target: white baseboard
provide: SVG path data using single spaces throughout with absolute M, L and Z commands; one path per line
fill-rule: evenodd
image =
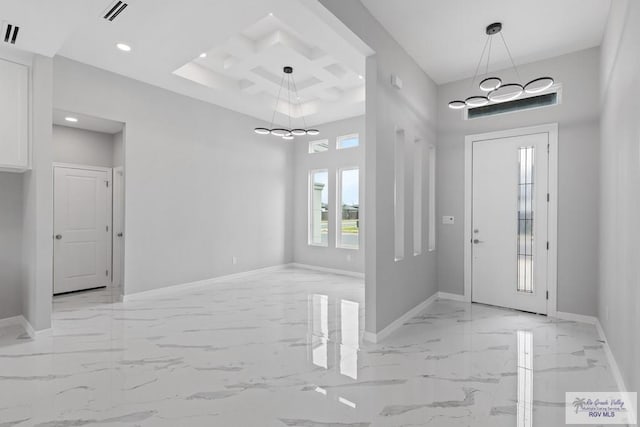
M 147 297 L 154 296 L 163 295 L 168 293 L 172 293 L 178 290 L 184 290 L 234 279 L 246 277 L 261 273 L 282 270 L 288 266 L 285 264 L 251 270 L 243 272 L 237 273 L 186 283 L 167 286 L 160 288 L 123 295 L 123 300 L 125 302 Z
M 558 311 L 554 316 L 550 316 L 558 319 L 579 322 L 586 323 L 595 325 L 598 323 L 598 319 L 594 316 L 583 315 L 565 312 Z
M 450 293 L 444 292 L 438 292 L 438 298 L 462 302 L 468 302 L 464 295 Z
M 413 308 L 384 328 L 380 332 L 376 333 L 365 331 L 364 336 L 365 341 L 373 343 L 378 343 L 385 339 L 401 327 L 409 320 L 425 309 L 431 304 L 437 300 L 438 296 L 438 291 L 430 297 Z
M 22 321 L 23 317 L 22 315 L 18 315 L 18 316 L 9 317 L 9 318 L 0 319 L 0 327 L 2 327 L 14 325 L 22 325 Z
M 30 337 L 35 339 L 37 337 L 37 333 L 32 326 L 28 320 L 23 316 L 19 316 L 20 318 L 20 323 Z
M 291 263 L 286 265 L 293 268 L 298 268 L 322 272 L 335 274 L 349 276 L 359 278 L 364 278 L 364 274 L 359 272 L 355 272 L 346 270 L 336 269 L 311 265 L 298 263 Z
M 604 341 L 603 346 L 605 353 L 612 371 L 613 376 L 618 386 L 620 392 L 628 392 L 621 372 L 610 347 L 604 331 L 600 322 L 597 318 L 595 325 L 599 336 L 602 341 Z
M 31 338 L 34 339 L 38 337 L 43 337 L 51 334 L 51 328 L 39 331 L 35 331 L 29 321 L 22 315 L 19 315 L 8 318 L 0 319 L 0 327 L 3 327 L 13 325 L 20 325 Z

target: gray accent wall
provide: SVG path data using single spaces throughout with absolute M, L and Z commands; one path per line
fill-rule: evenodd
M 266 124 L 251 117 L 57 56 L 54 60 L 54 81 L 53 104 L 57 108 L 126 123 L 126 143 L 124 147 L 127 171 L 125 185 L 126 227 L 124 289 L 128 294 L 291 262 L 292 258 L 292 175 L 293 145 L 279 139 L 256 135 L 252 128 Z
M 124 166 L 124 130 L 113 135 L 113 154 L 112 163 L 113 167 Z
M 78 164 L 83 165 L 105 167 L 111 167 L 116 166 L 114 163 L 115 153 L 115 135 L 64 126 L 54 125 L 52 134 L 53 144 L 53 156 L 54 162 Z
M 5 172 L 0 172 L 0 319 L 22 315 L 21 296 L 21 286 L 22 282 L 21 273 L 22 256 L 21 252 L 22 244 L 22 217 L 23 209 L 22 202 L 23 198 L 22 189 L 22 174 Z
M 340 168 L 356 167 L 360 168 L 360 205 L 364 206 L 364 183 L 362 179 L 364 175 L 365 117 L 362 116 L 316 126 L 322 133 L 316 136 L 297 137 L 293 143 L 295 148 L 294 161 L 294 181 L 293 185 L 294 195 L 294 262 L 304 264 L 360 273 L 364 273 L 364 227 L 360 227 L 360 249 L 347 249 L 336 247 L 337 216 L 339 207 L 336 202 L 336 177 Z M 329 211 L 328 215 L 329 229 L 329 241 L 327 247 L 308 245 L 309 191 L 309 172 L 317 169 L 327 169 L 329 176 Z M 359 134 L 359 148 L 336 149 L 337 137 L 355 133 Z M 325 152 L 309 154 L 309 141 L 328 139 L 329 149 Z M 361 217 L 361 224 L 365 224 Z
M 437 92 L 436 85 L 359 1 L 321 0 L 322 4 L 376 53 L 366 59 L 366 134 L 365 157 L 366 166 L 365 215 L 365 330 L 370 333 L 377 333 L 437 292 L 435 253 L 424 250 L 419 256 L 412 256 L 413 213 L 413 170 L 411 144 L 417 137 L 427 145 L 435 143 L 436 133 L 436 110 Z M 406 203 L 405 207 L 404 260 L 394 261 L 394 142 L 397 128 L 403 129 L 409 148 L 406 153 L 405 184 Z M 397 89 L 391 86 L 391 75 L 397 75 L 403 82 L 403 89 Z M 423 214 L 426 222 L 426 194 L 423 200 Z M 428 189 L 426 174 L 423 178 L 423 188 Z M 426 242 L 426 227 L 423 227 L 423 241 Z
M 475 134 L 557 122 L 559 127 L 558 208 L 558 311 L 594 316 L 597 312 L 597 301 L 599 205 L 599 161 L 600 151 L 599 118 L 599 47 L 562 56 L 520 66 L 519 70 L 524 82 L 543 75 L 553 76 L 562 86 L 562 101 L 560 105 L 464 121 L 461 111 L 448 109 L 448 101 L 470 96 L 471 79 L 442 85 L 438 87 L 437 210 L 438 285 L 440 291 L 463 295 L 464 239 L 464 136 Z M 455 216 L 455 225 L 443 225 L 441 219 L 445 215 Z M 511 70 L 499 74 L 516 78 Z
M 600 166 L 601 170 L 600 239 L 600 263 L 598 316 L 623 377 L 626 387 L 630 391 L 637 391 L 640 387 L 640 341 L 637 334 L 640 329 L 640 244 L 640 57 L 638 53 L 640 44 L 640 1 L 612 1 L 612 8 L 602 47 L 602 107 Z

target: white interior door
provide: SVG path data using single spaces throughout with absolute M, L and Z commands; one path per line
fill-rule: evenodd
M 111 230 L 110 223 L 111 202 L 109 189 L 110 173 L 105 170 L 96 170 L 61 167 L 55 166 L 54 171 L 54 294 L 107 286 L 110 281 L 109 271 Z
M 541 133 L 514 137 L 474 141 L 473 147 L 472 254 L 472 301 L 546 314 L 547 287 L 548 193 L 548 133 Z
M 113 286 L 123 286 L 124 247 L 124 172 L 122 166 L 113 169 L 113 258 Z

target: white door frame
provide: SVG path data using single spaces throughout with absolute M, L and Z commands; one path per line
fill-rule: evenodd
M 107 190 L 107 199 L 111 202 L 107 209 L 107 224 L 109 224 L 109 228 L 110 238 L 106 238 L 107 244 L 107 265 L 109 269 L 109 288 L 113 283 L 113 271 L 112 252 L 113 230 L 112 208 L 113 206 L 113 168 L 69 163 L 53 162 L 52 165 L 52 175 L 57 167 L 104 172 L 107 172 L 107 175 L 109 183 Z M 55 274 L 52 278 L 52 286 L 55 280 Z M 55 180 L 51 179 L 53 184 L 55 189 Z M 55 204 L 55 190 L 53 196 Z M 55 258 L 55 250 L 53 255 Z
M 118 286 L 124 290 L 124 239 L 126 235 L 124 233 L 124 181 L 124 166 L 118 166 L 113 168 L 112 177 L 112 210 L 114 213 L 112 224 L 112 243 L 114 243 L 112 253 L 113 257 L 112 262 L 112 286 L 118 281 Z M 115 244 L 118 238 L 116 234 L 119 230 L 116 230 L 116 201 L 121 205 L 122 222 L 120 231 L 123 235 L 121 243 L 120 264 L 118 273 L 120 277 L 116 278 L 115 274 L 116 270 Z M 116 174 L 121 174 L 122 188 L 116 186 Z
M 557 313 L 557 234 L 558 200 L 558 123 L 552 123 L 540 125 L 465 136 L 465 193 L 464 228 L 464 301 L 472 302 L 472 200 L 473 176 L 472 172 L 473 164 L 473 143 L 477 141 L 520 136 L 543 133 L 548 133 L 549 149 L 549 157 L 548 182 L 550 197 L 548 209 L 548 233 L 549 249 L 547 253 L 548 266 L 547 271 L 547 290 L 549 294 L 547 302 L 547 316 L 555 317 Z

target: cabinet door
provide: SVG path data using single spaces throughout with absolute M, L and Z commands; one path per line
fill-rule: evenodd
M 28 168 L 28 102 L 29 98 L 28 87 L 28 80 L 29 70 L 27 66 L 0 59 L 0 170 L 10 170 L 23 171 Z

